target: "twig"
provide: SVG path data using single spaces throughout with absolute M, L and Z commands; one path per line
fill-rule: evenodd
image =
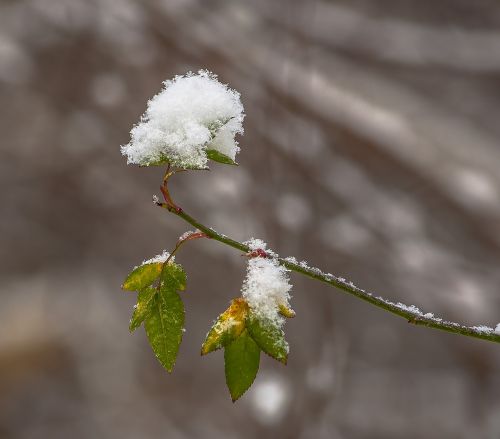
M 299 263 L 293 258 L 283 258 L 277 257 L 278 262 L 290 270 L 330 285 L 382 309 L 406 319 L 410 323 L 466 336 L 500 343 L 500 332 L 486 326 L 466 326 L 438 318 L 429 312 L 425 314 L 413 305 L 409 306 L 401 303 L 395 303 L 356 287 L 353 283 L 329 273 L 325 273 L 318 268 L 310 267 L 304 262 Z M 210 238 L 248 254 L 252 250 L 247 245 L 226 236 L 202 224 L 181 209 L 158 201 L 156 204 L 183 219 Z

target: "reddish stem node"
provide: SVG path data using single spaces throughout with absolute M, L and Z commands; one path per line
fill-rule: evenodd
M 270 257 L 264 250 L 259 248 L 248 253 L 245 255 L 251 258 L 257 257 L 268 258 Z

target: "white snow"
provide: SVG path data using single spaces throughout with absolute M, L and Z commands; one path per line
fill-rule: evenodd
M 164 89 L 149 101 L 146 111 L 141 120 L 131 131 L 131 141 L 121 147 L 122 154 L 126 156 L 129 164 L 149 165 L 167 161 L 173 165 L 182 168 L 202 169 L 207 167 L 206 149 L 214 149 L 234 160 L 239 148 L 234 135 L 243 133 L 242 123 L 244 118 L 243 107 L 238 92 L 219 82 L 215 74 L 201 69 L 196 75 L 191 72 L 164 82 Z
M 476 331 L 476 332 L 485 333 L 490 333 L 494 332 L 494 329 L 490 327 L 482 325 L 478 326 L 474 326 L 470 328 Z
M 194 229 L 196 230 L 188 231 L 184 232 L 180 237 L 179 235 L 178 242 L 181 241 L 182 241 L 188 238 L 192 235 L 198 233 L 200 233 L 200 230 L 198 229 Z
M 395 306 L 400 309 L 407 312 L 414 314 L 418 316 L 422 316 L 424 315 L 422 311 L 417 307 L 414 305 L 407 305 L 400 302 L 398 302 Z
M 253 313 L 260 319 L 267 319 L 277 326 L 281 326 L 284 322 L 284 318 L 279 313 L 279 305 L 289 306 L 290 297 L 289 292 L 292 286 L 289 282 L 288 275 L 289 270 L 279 264 L 278 260 L 274 258 L 258 257 L 254 257 L 249 260 L 247 270 L 247 274 L 242 287 L 242 295 L 249 305 Z M 260 240 L 253 240 L 247 243 L 252 250 L 263 249 L 268 255 L 270 251 L 266 250 L 266 244 Z
M 166 262 L 170 255 L 170 253 L 165 250 L 163 250 L 163 252 L 149 259 L 142 262 L 141 266 L 143 265 L 157 263 L 161 263 Z M 174 257 L 170 258 L 173 262 Z
M 273 250 L 269 249 L 267 249 L 267 243 L 260 239 L 256 238 L 252 238 L 249 240 L 244 242 L 243 244 L 247 245 L 251 251 L 262 250 L 265 252 L 268 257 L 273 258 L 278 258 L 278 255 Z
M 288 292 L 291 287 L 288 283 L 287 271 L 284 267 L 279 265 L 279 256 L 270 250 L 266 249 L 267 245 L 263 240 L 253 238 L 245 243 L 253 251 L 260 249 L 265 251 L 267 258 L 258 257 L 250 260 L 246 279 L 242 288 L 243 296 L 255 311 L 263 316 L 273 319 L 278 324 L 283 324 L 283 318 L 278 314 L 276 303 L 284 303 L 278 300 L 286 300 L 285 305 L 290 298 Z M 360 288 L 344 278 L 335 276 L 330 273 L 326 273 L 315 267 L 311 267 L 306 261 L 298 262 L 295 257 L 287 257 L 282 260 L 297 266 L 323 278 L 334 285 L 342 284 L 349 287 L 353 291 L 366 297 L 374 298 L 377 302 L 402 311 L 419 319 L 454 328 L 472 331 L 479 335 L 500 335 L 500 323 L 494 328 L 485 325 L 465 326 L 455 322 L 448 321 L 436 316 L 431 312 L 425 312 L 414 305 L 407 305 L 400 302 L 396 303 L 379 296 L 376 297 Z
M 259 249 L 266 250 L 267 246 L 267 242 L 266 244 L 263 240 L 256 238 L 251 238 L 251 239 L 243 243 L 246 244 L 250 249 L 250 250 L 254 251 Z

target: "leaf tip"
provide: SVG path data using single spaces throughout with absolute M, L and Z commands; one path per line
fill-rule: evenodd
M 296 312 L 288 306 L 285 304 L 279 304 L 278 309 L 279 307 L 279 313 L 283 316 L 289 319 L 292 318 L 293 318 L 296 316 Z

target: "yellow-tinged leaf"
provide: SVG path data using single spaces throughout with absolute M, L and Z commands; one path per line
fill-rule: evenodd
M 160 276 L 162 269 L 163 263 L 159 262 L 155 262 L 141 265 L 137 267 L 128 275 L 123 284 L 122 288 L 129 291 L 137 291 L 149 286 Z
M 292 309 L 286 304 L 279 304 L 279 313 L 282 315 L 287 318 L 294 318 L 296 315 L 295 311 Z
M 202 346 L 201 354 L 203 355 L 221 348 L 225 346 L 239 337 L 245 328 L 245 322 L 249 308 L 247 302 L 241 298 L 232 300 L 231 304 L 227 310 L 219 316 L 207 335 L 206 339 Z

